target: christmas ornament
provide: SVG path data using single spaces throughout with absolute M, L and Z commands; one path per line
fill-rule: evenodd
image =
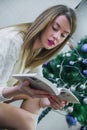
M 74 65 L 75 62 L 74 61 L 70 61 L 69 63 L 70 65 Z
M 87 97 L 83 99 L 83 103 L 86 104 L 87 104 Z
M 87 53 L 87 43 L 86 43 L 82 46 L 81 50 L 86 53 Z
M 57 68 L 61 67 L 59 66 L 61 65 L 57 65 Z
M 73 93 L 76 89 L 75 86 L 71 85 L 70 89 Z
M 84 84 L 80 86 L 80 89 L 84 90 L 86 87 Z
M 67 115 L 66 118 L 67 123 L 71 126 L 76 125 L 77 121 L 77 118 L 72 116 L 73 115 Z
M 70 53 L 66 53 L 66 56 L 69 57 L 72 55 Z
M 68 114 L 69 113 L 73 112 L 73 107 L 68 107 L 67 110 Z
M 85 71 L 84 69 L 82 73 L 85 75 L 87 75 L 87 68 Z
M 87 64 L 87 59 L 83 59 L 82 62 L 84 65 Z
M 79 56 L 78 61 L 81 61 L 83 59 L 80 57 Z
M 87 130 L 87 128 L 85 126 L 81 126 L 80 130 Z

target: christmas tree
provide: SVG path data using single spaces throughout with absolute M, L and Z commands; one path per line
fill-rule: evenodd
M 56 84 L 58 88 L 59 87 L 67 88 L 69 89 L 76 95 L 80 102 L 80 104 L 77 104 L 69 103 L 69 105 L 64 108 L 68 112 L 67 115 L 70 116 L 75 117 L 81 125 L 87 127 L 87 37 L 86 37 L 82 39 L 77 43 L 76 47 L 73 47 L 73 45 L 70 45 L 71 50 L 63 53 L 58 54 L 55 58 L 48 62 L 43 65 L 43 73 L 44 77 L 51 81 L 51 82 Z M 51 108 L 47 108 L 46 110 L 42 112 L 42 115 L 39 117 L 39 121 L 41 120 L 41 116 L 43 116 L 42 117 L 46 114 L 51 110 Z

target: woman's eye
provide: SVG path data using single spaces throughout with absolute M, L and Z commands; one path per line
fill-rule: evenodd
M 63 38 L 66 38 L 68 36 L 65 34 L 61 34 L 62 39 Z
M 66 36 L 64 34 L 60 34 L 62 35 L 60 36 L 64 38 Z
M 58 31 L 58 28 L 57 28 L 53 26 L 52 27 L 52 28 L 54 31 Z

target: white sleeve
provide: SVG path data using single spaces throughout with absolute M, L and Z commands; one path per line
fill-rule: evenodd
M 31 72 L 36 73 L 37 73 L 42 76 L 43 76 L 42 71 L 42 65 L 40 65 L 40 66 L 32 70 Z
M 1 95 L 0 100 L 2 97 L 2 92 L 4 87 L 7 87 L 7 81 L 8 81 L 13 69 L 15 64 L 18 59 L 19 51 L 20 45 L 19 47 L 20 43 L 18 45 L 17 37 L 16 39 L 17 35 L 18 34 L 8 31 L 3 30 L 1 31 L 0 29 L 0 89 L 1 87 L 0 93 L 0 97 Z

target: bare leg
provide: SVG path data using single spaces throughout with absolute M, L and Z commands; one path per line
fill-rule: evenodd
M 21 108 L 32 113 L 36 115 L 37 113 L 39 118 L 39 112 L 40 108 L 44 108 L 49 106 L 50 104 L 49 100 L 47 99 L 49 98 L 41 98 L 43 99 L 37 98 L 36 99 L 34 98 L 35 99 L 29 98 L 28 98 L 24 100 L 21 106 Z M 34 118 L 35 122 L 35 127 L 37 124 L 37 120 L 38 122 L 37 118 Z
M 22 105 L 21 103 L 21 108 L 34 114 L 38 114 L 38 113 L 40 109 L 40 102 L 39 104 L 40 100 L 39 98 L 35 98 L 27 97 L 27 99 L 23 100 Z
M 33 121 L 32 114 L 31 113 L 24 110 L 20 108 L 18 108 L 14 106 L 8 104 L 2 103 L 0 103 L 0 127 L 4 127 L 3 126 L 7 128 L 8 127 L 12 128 L 16 130 L 35 130 L 34 123 L 34 119 Z
M 21 109 L 27 110 L 26 111 L 33 115 L 34 125 L 35 127 L 36 125 L 38 113 L 40 109 L 40 102 L 39 104 L 40 99 L 38 98 L 32 98 L 28 96 L 22 94 L 22 95 L 15 96 L 12 100 L 4 102 L 6 103 L 10 103 L 14 101 L 23 99 L 23 100 L 21 107 L 20 105 Z M 10 130 L 14 130 L 12 129 L 7 129 Z
M 36 126 L 37 117 L 36 116 L 38 113 L 40 109 L 40 107 L 44 107 L 43 108 L 49 105 L 48 99 L 46 98 L 38 99 L 40 98 L 34 98 L 34 99 L 28 96 L 24 95 L 20 95 L 19 97 L 19 95 L 15 97 L 14 98 L 12 101 L 23 99 L 24 99 L 22 105 L 21 104 L 21 109 L 27 110 L 25 111 L 30 113 L 28 114 L 35 114 L 35 119 L 34 117 L 33 125 Z M 14 130 L 10 128 L 10 129 L 7 130 Z M 12 102 L 10 101 L 8 102 L 6 103 L 8 103 Z M 21 120 L 20 121 L 21 123 Z M 29 123 L 29 122 L 28 121 L 28 123 Z M 11 127 L 11 126 L 10 125 L 10 127 Z

